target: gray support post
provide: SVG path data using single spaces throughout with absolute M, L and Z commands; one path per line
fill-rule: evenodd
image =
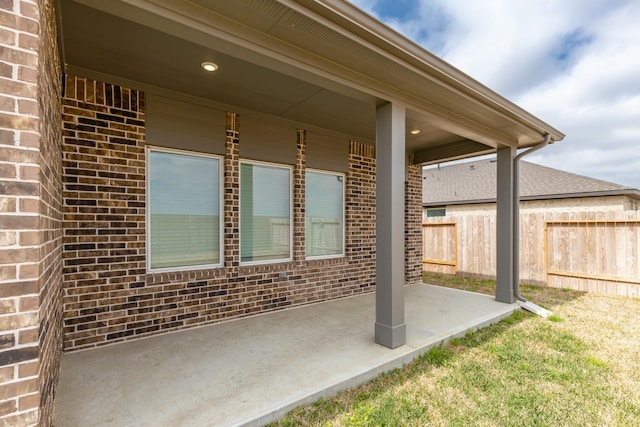
M 404 260 L 405 174 L 405 108 L 392 103 L 387 103 L 377 108 L 376 131 L 376 309 L 375 342 L 393 349 L 406 343 L 406 328 L 404 316 L 404 287 L 405 283 L 404 272 Z
M 497 277 L 496 300 L 500 302 L 515 303 L 515 298 L 513 286 L 514 280 L 514 265 L 515 260 L 513 248 L 515 239 L 514 232 L 514 158 L 516 154 L 516 148 L 506 147 L 497 150 L 497 212 L 496 223 L 497 257 L 496 273 Z

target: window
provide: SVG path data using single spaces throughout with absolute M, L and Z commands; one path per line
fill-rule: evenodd
M 427 218 L 434 217 L 442 217 L 446 215 L 446 208 L 430 208 L 426 209 L 426 216 Z
M 240 161 L 240 249 L 241 263 L 260 263 L 291 260 L 292 214 L 291 180 L 292 174 L 290 167 L 256 162 Z
M 219 266 L 221 262 L 221 181 L 220 158 L 216 156 L 204 155 L 175 150 L 153 148 L 148 151 L 148 193 L 149 197 L 148 216 L 148 270 L 170 270 L 209 266 Z
M 307 170 L 306 175 L 306 201 L 305 205 L 306 229 L 306 258 L 334 257 L 344 255 L 344 175 L 335 173 Z

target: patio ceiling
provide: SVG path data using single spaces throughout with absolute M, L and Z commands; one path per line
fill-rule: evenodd
M 489 153 L 502 146 L 525 147 L 541 141 L 545 132 L 551 133 L 554 140 L 563 139 L 561 133 L 380 24 L 348 3 L 339 1 L 211 0 L 172 1 L 166 0 L 59 0 L 61 44 L 66 71 L 77 75 L 145 89 L 157 88 L 209 100 L 222 107 L 233 107 L 233 111 L 255 111 L 373 141 L 375 137 L 376 106 L 390 100 L 407 106 L 406 147 L 419 164 Z M 216 73 L 204 73 L 200 66 L 203 61 L 213 61 L 221 67 Z M 411 129 L 421 129 L 420 135 L 410 135 Z

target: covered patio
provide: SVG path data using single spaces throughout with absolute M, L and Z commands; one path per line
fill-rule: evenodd
M 140 129 L 127 133 L 140 139 L 127 142 L 148 150 L 157 147 L 223 156 L 228 163 L 223 214 L 226 251 L 214 265 L 218 273 L 242 281 L 255 272 L 233 250 L 241 241 L 237 219 L 240 192 L 234 189 L 235 169 L 241 161 L 274 162 L 297 168 L 296 208 L 290 208 L 301 227 L 307 213 L 302 210 L 306 169 L 339 170 L 348 160 L 346 141 L 375 148 L 375 170 L 368 174 L 376 180 L 369 187 L 375 191 L 374 206 L 361 206 L 366 197 L 356 197 L 350 202 L 354 213 L 344 230 L 351 233 L 341 257 L 355 263 L 364 233 L 356 233 L 357 211 L 375 212 L 375 247 L 368 256 L 373 265 L 355 271 L 374 270 L 364 287 L 375 283 L 375 342 L 392 349 L 404 345 L 407 323 L 404 318 L 403 286 L 419 282 L 421 261 L 417 248 L 420 237 L 420 166 L 428 164 L 498 152 L 498 267 L 496 300 L 507 303 L 515 302 L 513 285 L 518 274 L 515 218 L 516 150 L 562 140 L 563 134 L 388 28 L 346 1 L 295 1 L 191 2 L 60 0 L 59 22 L 62 60 L 67 78 L 65 114 L 68 148 L 65 181 L 71 183 L 65 196 L 67 206 L 66 242 L 74 252 L 65 258 L 66 311 L 78 310 L 65 316 L 68 350 L 150 331 L 138 311 L 129 313 L 136 324 L 125 330 L 101 330 L 87 302 L 92 299 L 101 310 L 119 311 L 121 301 L 105 301 L 101 292 L 119 291 L 121 282 L 145 283 L 127 303 L 138 304 L 139 293 L 145 292 L 153 298 L 167 292 L 151 285 L 186 280 L 184 274 L 165 277 L 149 263 L 150 235 L 136 216 L 125 224 L 134 230 L 102 230 L 103 235 L 118 232 L 146 237 L 146 248 L 126 266 L 132 277 L 113 279 L 109 270 L 94 277 L 83 273 L 113 269 L 108 266 L 83 267 L 95 255 L 81 251 L 92 236 L 74 237 L 86 232 L 73 214 L 88 211 L 74 207 L 87 202 L 72 197 L 99 198 L 83 174 L 106 175 L 83 146 L 87 133 L 107 123 L 121 108 L 93 117 L 94 104 L 118 98 L 92 91 L 103 83 L 134 89 L 141 101 Z M 288 273 L 286 263 L 272 268 L 284 277 L 298 277 L 310 284 L 301 266 L 309 265 L 304 249 L 306 234 L 299 232 L 289 239 L 297 247 L 279 261 L 296 262 Z M 149 194 L 121 196 L 140 199 L 137 214 L 153 215 Z M 140 170 L 128 170 L 129 187 L 148 186 L 150 178 L 142 176 Z M 284 135 L 287 127 L 310 137 L 296 145 Z M 277 302 L 298 291 L 279 288 L 270 299 Z M 119 150 L 109 133 L 109 144 L 102 144 L 103 135 L 94 136 L 98 147 Z M 107 220 L 122 225 L 122 220 L 96 216 L 93 228 Z M 153 305 L 171 307 L 174 302 L 160 298 Z M 109 253 L 104 263 L 117 262 L 119 254 Z M 142 177 L 145 182 L 131 183 L 131 177 Z M 116 164 L 107 173 L 124 171 Z M 216 74 L 202 71 L 208 63 Z M 125 249 L 138 251 L 135 241 Z M 246 307 L 257 314 L 263 307 Z M 317 302 L 314 295 L 300 301 Z M 192 325 L 179 320 L 178 328 Z M 227 315 L 242 317 L 240 310 Z M 92 105 L 78 114 L 78 107 Z M 209 322 L 204 314 L 197 322 Z M 314 285 L 305 291 L 313 295 Z M 146 159 L 142 150 L 137 159 Z M 358 187 L 363 183 L 349 178 Z M 86 166 L 92 170 L 76 172 Z
M 517 206 L 518 150 L 560 141 L 565 135 L 344 0 L 44 0 L 36 2 L 1 2 L 0 12 L 10 33 L 0 92 L 14 107 L 0 113 L 4 158 L 7 220 L 0 302 L 7 307 L 2 353 L 5 403 L 0 424 L 51 426 L 54 403 L 57 408 L 56 425 L 209 425 L 267 421 L 296 405 L 352 385 L 408 361 L 438 342 L 506 315 L 516 308 L 518 261 Z M 497 288 L 495 298 L 417 285 L 421 280 L 421 166 L 492 153 L 498 157 Z M 331 219 L 336 225 L 320 234 L 332 245 L 317 245 L 312 220 Z M 313 180 L 333 183 L 334 192 L 313 185 Z M 196 247 L 204 245 L 187 261 L 183 247 Z M 171 230 L 173 240 L 158 237 L 154 230 Z M 278 182 L 263 192 L 253 184 Z M 256 170 L 274 179 L 260 181 Z M 168 260 L 154 261 L 165 250 Z M 171 227 L 154 226 L 173 219 Z M 64 360 L 58 388 L 59 361 Z M 204 165 L 200 174 L 192 164 Z
M 407 329 L 407 344 L 392 350 L 374 343 L 375 294 L 367 294 L 169 334 L 64 355 L 56 401 L 54 422 L 56 426 L 167 426 L 190 425 L 207 426 L 260 425 L 277 419 L 293 408 L 365 382 L 383 372 L 400 367 L 442 342 L 502 319 L 518 309 L 518 305 L 499 303 L 491 296 L 423 284 L 406 287 L 405 310 Z

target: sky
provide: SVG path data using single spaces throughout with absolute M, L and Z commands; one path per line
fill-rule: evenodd
M 527 161 L 640 189 L 640 0 L 351 0 L 354 4 L 418 44 L 564 133 L 565 139 L 527 157 Z

